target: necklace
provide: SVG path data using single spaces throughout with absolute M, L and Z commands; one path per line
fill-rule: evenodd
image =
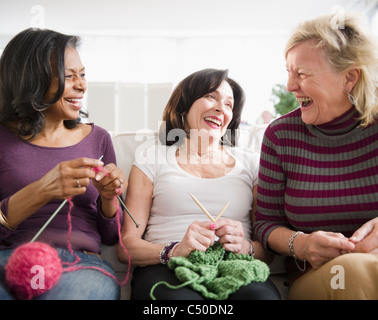
M 184 144 L 178 148 L 176 152 L 176 156 L 177 162 L 181 169 L 190 174 L 197 177 L 204 178 L 216 178 L 224 176 L 230 172 L 235 164 L 235 159 L 228 154 L 220 145 L 215 148 L 207 149 L 207 152 L 198 152 L 194 148 L 190 149 L 187 144 Z

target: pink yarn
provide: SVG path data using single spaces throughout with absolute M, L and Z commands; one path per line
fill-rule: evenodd
M 80 261 L 80 257 L 76 255 L 72 249 L 71 240 L 72 225 L 71 218 L 71 210 L 73 206 L 71 198 L 68 198 L 69 208 L 67 215 L 68 222 L 67 243 L 68 249 L 72 255 L 76 258 L 74 262 L 70 263 L 61 261 L 56 250 L 47 244 L 40 242 L 27 243 L 18 247 L 11 256 L 5 268 L 5 273 L 6 282 L 8 286 L 18 299 L 29 300 L 36 296 L 40 295 L 49 290 L 58 282 L 61 276 L 62 272 L 70 272 L 85 269 L 91 269 L 99 271 L 115 280 L 118 285 L 122 286 L 126 284 L 129 278 L 131 267 L 131 259 L 121 239 L 121 225 L 119 215 L 119 205 L 117 199 L 115 198 L 117 210 L 116 216 L 118 228 L 119 243 L 128 257 L 128 268 L 126 277 L 122 283 L 112 274 L 98 267 L 78 266 L 74 266 Z M 43 276 L 43 284 L 38 282 L 38 271 L 43 273 L 41 280 Z M 99 167 L 93 168 L 96 173 L 102 171 L 107 172 Z M 37 266 L 34 274 L 32 268 Z M 63 269 L 62 264 L 69 266 Z
M 8 286 L 18 299 L 29 300 L 36 296 L 40 295 L 49 290 L 58 282 L 63 271 L 61 260 L 58 255 L 56 250 L 47 244 L 41 242 L 25 243 L 18 247 L 13 253 L 5 267 L 5 280 Z
M 71 217 L 70 212 L 73 205 L 72 201 L 69 198 L 68 203 L 70 204 L 70 208 L 68 214 L 68 225 L 69 227 L 67 236 L 68 240 L 68 249 L 72 255 L 76 257 L 76 259 L 73 263 L 63 262 L 63 264 L 70 265 L 70 267 L 64 269 L 64 272 L 70 272 L 85 269 L 91 269 L 99 271 L 115 280 L 118 285 L 122 286 L 126 284 L 128 280 L 130 275 L 131 265 L 131 259 L 129 254 L 122 241 L 121 232 L 121 227 L 119 215 L 118 213 L 119 207 L 117 200 L 115 198 L 117 210 L 116 217 L 117 221 L 118 229 L 119 242 L 122 248 L 128 257 L 128 268 L 126 276 L 122 283 L 112 274 L 98 267 L 85 266 L 73 266 L 80 261 L 80 257 L 77 256 L 72 249 L 70 241 L 70 236 L 72 228 Z M 96 171 L 98 172 L 102 170 Z

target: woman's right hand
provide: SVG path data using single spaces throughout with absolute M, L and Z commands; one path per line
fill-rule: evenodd
M 7 216 L 8 223 L 15 228 L 22 222 L 47 203 L 54 199 L 66 199 L 86 192 L 86 187 L 95 176 L 95 172 L 91 168 L 103 165 L 101 161 L 84 157 L 82 158 L 60 162 L 54 168 L 49 171 L 40 179 L 28 185 L 14 194 L 9 198 Z
M 91 179 L 94 179 L 96 173 L 92 169 L 93 167 L 102 166 L 103 162 L 96 159 L 92 159 L 83 157 L 72 160 L 64 161 L 59 163 L 42 177 L 39 181 L 43 187 L 44 192 L 49 202 L 53 199 L 64 199 L 86 193 L 86 188 L 90 183 Z
M 197 250 L 201 251 L 205 251 L 214 244 L 215 235 L 215 231 L 211 227 L 213 223 L 209 221 L 204 221 L 200 222 L 195 220 L 188 228 L 181 242 L 177 246 L 174 251 L 173 256 L 179 256 L 188 257 L 192 251 Z
M 310 234 L 299 234 L 294 240 L 294 253 L 300 259 L 308 261 L 315 270 L 330 260 L 346 252 L 352 251 L 355 246 L 350 240 L 340 233 L 317 231 Z

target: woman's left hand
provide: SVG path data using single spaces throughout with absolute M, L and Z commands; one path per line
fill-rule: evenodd
M 352 251 L 355 252 L 369 253 L 378 254 L 378 217 L 367 222 L 357 230 L 356 230 L 352 236 L 349 240 L 355 243 L 355 249 Z
M 218 242 L 222 244 L 224 249 L 227 251 L 233 252 L 238 254 L 240 253 L 249 254 L 250 243 L 244 238 L 244 231 L 241 222 L 229 219 L 221 219 L 216 222 L 215 235 L 219 238 Z
M 127 182 L 122 170 L 112 163 L 110 163 L 100 169 L 96 168 L 95 167 L 96 175 L 93 180 L 93 184 L 97 189 L 100 195 L 103 200 L 113 200 L 117 196 L 123 193 L 127 186 Z

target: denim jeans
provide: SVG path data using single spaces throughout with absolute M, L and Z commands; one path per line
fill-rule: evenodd
M 89 269 L 81 269 L 76 271 L 63 272 L 59 281 L 53 288 L 39 296 L 33 298 L 36 300 L 120 300 L 120 288 L 116 281 L 111 277 L 97 270 Z M 80 261 L 74 267 L 87 267 L 85 266 L 97 267 L 115 276 L 115 274 L 110 264 L 106 261 L 102 259 L 97 255 L 74 251 L 80 257 Z M 0 250 L 0 300 L 11 300 L 16 299 L 8 289 L 5 283 L 5 272 L 4 268 L 9 258 L 14 250 Z M 76 258 L 67 250 L 61 249 L 56 249 L 62 262 L 74 262 Z M 63 265 L 63 269 L 68 266 Z

